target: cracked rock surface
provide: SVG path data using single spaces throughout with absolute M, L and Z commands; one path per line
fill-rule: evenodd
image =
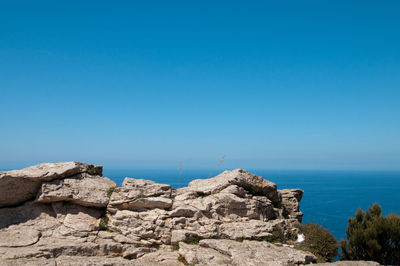
M 0 172 L 0 265 L 180 265 L 194 263 L 201 265 L 274 265 L 305 264 L 315 262 L 316 257 L 310 253 L 283 246 L 279 246 L 269 243 L 278 231 L 283 237 L 295 232 L 294 224 L 300 222 L 302 217 L 299 206 L 303 191 L 298 189 L 278 190 L 274 183 L 240 169 L 224 172 L 214 178 L 193 180 L 186 188 L 174 189 L 169 185 L 156 183 L 149 180 L 126 178 L 120 188 L 113 181 L 102 176 L 102 167 L 78 162 L 62 162 L 60 163 L 45 163 L 19 170 Z

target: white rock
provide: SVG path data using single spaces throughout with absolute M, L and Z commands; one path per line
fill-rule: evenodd
M 305 239 L 305 238 L 304 234 L 298 234 L 297 236 L 297 240 L 295 240 L 299 243 L 303 242 Z

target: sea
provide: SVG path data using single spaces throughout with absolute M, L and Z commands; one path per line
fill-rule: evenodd
M 300 204 L 300 209 L 304 214 L 302 223 L 316 223 L 329 230 L 338 241 L 342 238 L 345 239 L 345 234 L 349 217 L 354 217 L 356 211 L 359 207 L 364 210 L 376 203 L 380 203 L 384 215 L 391 213 L 400 214 L 400 171 L 354 171 L 278 170 L 260 170 L 254 169 L 249 171 L 277 184 L 278 189 L 297 188 L 304 190 L 304 194 Z M 148 179 L 161 183 L 168 184 L 175 188 L 185 187 L 191 180 L 203 178 L 210 178 L 220 173 L 223 169 L 199 170 L 169 170 L 161 169 L 157 170 L 133 169 L 109 169 L 105 168 L 103 175 L 110 178 L 120 185 L 125 177 Z

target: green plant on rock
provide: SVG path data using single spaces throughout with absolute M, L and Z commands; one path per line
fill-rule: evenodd
M 272 232 L 270 233 L 273 235 L 264 238 L 261 240 L 267 241 L 273 243 L 284 243 L 285 241 L 284 229 L 279 225 L 274 227 Z
M 185 257 L 184 257 L 181 255 L 179 255 L 178 260 L 180 262 L 186 266 L 193 266 L 196 264 L 190 264 L 186 261 Z
M 106 216 L 104 216 L 100 218 L 99 225 L 98 224 L 99 230 L 103 231 L 107 231 L 108 230 L 108 226 L 109 218 Z
M 198 198 L 199 197 L 205 197 L 209 195 L 205 193 L 200 191 L 197 191 L 196 193 Z
M 235 240 L 239 242 L 242 242 L 246 239 L 242 236 L 235 239 Z
M 384 265 L 400 265 L 400 216 L 396 214 L 391 214 L 387 216 L 382 216 L 382 210 L 379 204 L 376 203 L 365 212 L 359 208 L 357 211 L 354 218 L 349 217 L 346 233 L 347 241 L 342 239 L 340 243 L 342 251 L 340 255 L 340 260 L 372 260 Z
M 107 196 L 110 198 L 115 189 L 115 187 L 110 187 L 107 191 Z
M 191 235 L 187 237 L 184 242 L 188 244 L 194 245 L 199 243 L 203 238 L 199 236 L 195 235 Z
M 179 248 L 179 243 L 175 243 L 171 245 L 172 250 L 177 251 L 175 250 L 179 250 L 180 246 Z
M 299 229 L 299 233 L 304 235 L 304 241 L 296 244 L 296 248 L 303 250 L 308 251 L 314 254 L 317 258 L 318 262 L 332 262 L 337 255 L 338 247 L 337 241 L 329 231 L 319 225 L 311 223 L 307 223 L 309 224 L 298 225 Z
M 147 196 L 143 194 L 139 194 L 141 195 L 136 196 L 134 200 L 143 199 L 143 198 L 147 198 Z

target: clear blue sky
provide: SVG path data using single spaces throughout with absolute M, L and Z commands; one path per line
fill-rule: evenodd
M 2 1 L 0 7 L 0 169 L 20 167 L 40 162 L 75 160 L 100 164 L 110 168 L 177 168 L 181 160 L 187 168 L 213 168 L 224 154 L 223 167 L 279 169 L 351 169 L 400 170 L 400 1 L 297 1 Z

